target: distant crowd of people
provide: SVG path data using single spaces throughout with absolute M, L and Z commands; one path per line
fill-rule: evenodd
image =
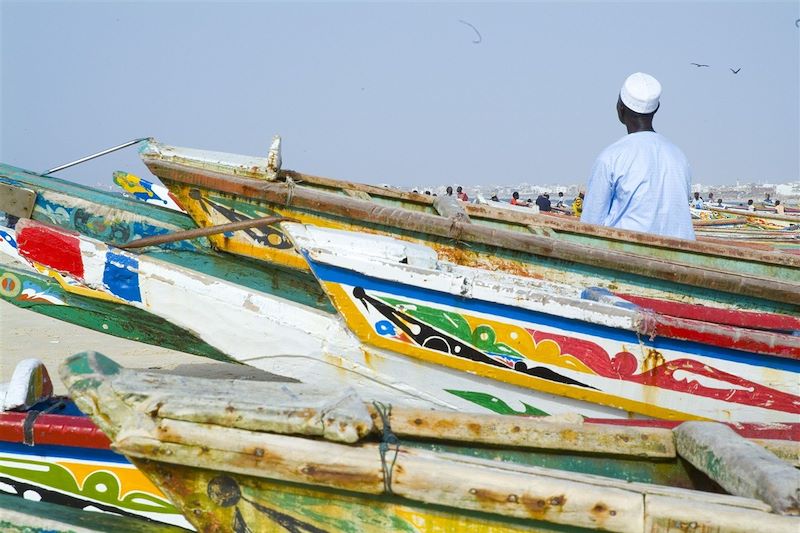
M 715 200 L 713 192 L 709 192 L 707 200 L 703 198 L 699 192 L 694 192 L 692 197 L 689 202 L 690 207 L 697 209 L 705 209 L 711 207 L 720 209 L 725 208 L 730 208 L 745 207 L 738 204 L 734 206 L 723 203 L 722 197 Z M 770 194 L 766 192 L 765 198 L 762 202 L 762 206 L 774 208 L 777 214 L 785 214 L 785 207 L 780 200 L 772 200 Z M 756 205 L 753 199 L 748 199 L 746 206 L 747 210 L 753 212 L 756 210 Z
M 577 216 L 581 216 L 584 196 L 584 192 L 582 190 L 577 197 L 572 200 L 572 206 L 568 205 L 563 192 L 558 192 L 554 206 L 549 193 L 543 193 L 538 196 L 535 201 L 530 198 L 526 200 L 521 199 L 518 191 L 514 191 L 511 198 L 508 203 L 515 206 L 530 207 L 535 204 L 541 212 L 549 212 L 555 210 L 559 210 L 563 212 L 571 212 Z M 457 186 L 454 191 L 453 186 L 447 186 L 445 192 L 445 196 L 450 197 L 454 197 L 463 202 L 469 202 L 470 198 L 462 186 Z M 490 201 L 500 203 L 505 202 L 498 197 L 497 192 L 491 196 Z M 431 196 L 438 196 L 429 190 L 424 190 L 423 194 Z M 419 189 L 413 189 L 413 193 L 419 193 Z

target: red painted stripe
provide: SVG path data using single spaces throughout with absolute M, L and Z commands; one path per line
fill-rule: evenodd
M 792 359 L 800 360 L 800 337 L 767 331 L 755 330 L 667 316 L 657 316 L 656 335 L 698 342 L 721 347 Z
M 61 415 L 41 415 L 36 420 L 34 427 L 34 440 L 35 444 L 71 446 L 94 449 L 110 449 L 110 441 L 88 417 Z M 752 423 L 730 423 L 726 424 L 743 438 L 776 439 L 781 440 L 800 441 L 800 423 L 774 423 L 770 424 Z M 23 442 L 23 424 L 27 413 L 7 412 L 0 414 L 0 441 L 19 443 Z M 585 418 L 586 423 L 602 424 L 617 426 L 674 429 L 682 421 L 619 419 Z
M 110 441 L 102 432 L 89 418 L 80 416 L 43 414 L 36 418 L 33 428 L 34 443 L 44 445 L 57 445 L 96 449 L 110 449 Z M 5 412 L 0 414 L 0 441 L 20 443 L 24 442 L 23 423 L 28 413 L 22 412 Z
M 778 440 L 800 441 L 800 423 L 727 423 L 736 433 L 745 438 L 752 438 Z M 585 418 L 585 422 L 590 423 L 620 426 L 673 429 L 682 423 L 682 421 L 662 420 L 611 419 Z
M 800 330 L 800 318 L 788 315 L 716 308 L 700 305 L 636 296 L 628 294 L 616 293 L 616 295 L 641 307 L 652 310 L 660 314 L 679 318 L 683 318 L 726 325 L 757 329 L 787 331 Z
M 18 248 L 20 255 L 29 259 L 43 264 L 55 270 L 68 273 L 79 278 L 83 278 L 84 270 L 77 233 L 69 232 L 59 228 L 28 219 L 21 219 L 16 226 Z

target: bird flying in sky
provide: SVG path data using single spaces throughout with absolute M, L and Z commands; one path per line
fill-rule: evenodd
M 471 41 L 475 44 L 479 44 L 482 40 L 482 37 L 480 33 L 475 26 L 464 20 L 459 19 L 459 22 L 465 25 L 470 27 L 474 31 L 477 36 L 477 40 L 476 40 Z
M 741 69 L 741 66 L 740 68 L 733 70 L 735 69 L 731 68 L 730 69 L 734 74 L 738 74 Z
M 697 67 L 709 67 L 709 65 L 705 64 L 701 64 L 692 62 L 692 63 L 689 64 L 696 66 Z

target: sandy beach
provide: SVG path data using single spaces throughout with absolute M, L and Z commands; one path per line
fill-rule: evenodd
M 17 307 L 5 301 L 0 301 L 0 382 L 9 381 L 17 362 L 27 358 L 38 358 L 45 363 L 53 380 L 56 394 L 65 394 L 66 390 L 58 376 L 59 364 L 67 357 L 76 353 L 89 350 L 101 352 L 125 367 L 175 370 L 183 374 L 222 377 L 236 377 L 244 379 L 269 379 L 271 375 L 243 365 L 234 365 L 212 361 L 206 358 L 115 337 L 77 326 Z

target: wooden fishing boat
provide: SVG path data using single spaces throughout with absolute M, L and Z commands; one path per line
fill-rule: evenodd
M 743 210 L 714 208 L 700 210 L 691 208 L 690 210 L 695 218 L 694 223 L 696 235 L 716 238 L 739 244 L 749 245 L 753 243 L 768 244 L 784 253 L 796 254 L 800 252 L 800 220 L 789 216 L 765 215 L 767 218 L 762 217 L 762 213 L 755 213 Z
M 731 217 L 745 217 L 752 226 L 762 229 L 785 229 L 793 227 L 796 229 L 800 221 L 797 217 L 789 215 L 757 211 L 758 212 L 752 212 L 746 209 L 740 209 L 732 208 L 722 209 L 710 206 L 709 210 L 722 216 Z
M 368 366 L 354 364 L 339 355 L 329 355 L 327 361 L 305 358 L 298 344 L 308 346 L 309 331 L 317 331 L 317 344 L 325 344 L 324 326 L 315 330 L 296 326 L 321 321 L 341 334 L 342 326 L 333 307 L 313 276 L 264 266 L 241 258 L 233 260 L 207 249 L 202 238 L 147 247 L 133 257 L 135 261 L 156 258 L 167 263 L 165 272 L 170 272 L 170 265 L 182 265 L 190 277 L 200 279 L 201 292 L 220 281 L 264 293 L 273 307 L 299 303 L 299 317 L 288 312 L 274 329 L 287 333 L 279 344 L 269 335 L 240 345 L 228 334 L 249 323 L 248 336 L 259 336 L 265 325 L 255 308 L 246 309 L 250 320 L 239 323 L 239 309 L 220 318 L 218 310 L 231 306 L 226 297 L 216 300 L 224 291 L 204 295 L 205 302 L 188 313 L 177 311 L 190 321 L 178 320 L 169 306 L 146 307 L 139 302 L 132 303 L 117 295 L 93 289 L 54 269 L 47 269 L 39 263 L 18 263 L 4 280 L 9 289 L 2 295 L 11 303 L 103 332 L 219 359 L 230 359 L 229 352 L 238 360 L 273 372 L 303 380 L 313 374 L 335 381 L 361 381 L 370 388 L 376 388 L 388 397 L 400 393 L 393 388 L 391 376 L 379 385 Z M 119 245 L 194 227 L 189 217 L 95 189 L 9 167 L 2 167 L 0 182 L 17 194 L 28 191 L 30 199 L 28 212 L 17 212 L 19 216 L 52 224 Z M 536 405 L 544 412 L 580 411 L 596 416 L 619 416 L 618 411 L 589 405 L 579 408 L 576 403 L 519 389 L 511 395 L 505 388 L 476 386 L 470 379 L 461 379 L 459 393 L 495 400 L 485 405 L 500 410 L 509 401 L 508 412 L 513 412 L 519 398 Z M 407 397 L 444 408 L 485 409 L 456 395 L 444 391 L 438 400 L 413 387 Z M 37 294 L 54 297 L 28 301 L 19 289 L 28 280 L 32 281 Z M 8 247 L 0 249 L 18 260 L 14 231 L 6 229 Z M 169 287 L 167 300 L 183 301 L 185 288 Z M 309 313 L 307 307 L 323 314 Z M 208 313 L 196 313 L 197 309 L 205 309 Z M 270 295 L 278 296 L 277 305 Z
M 701 220 L 714 220 L 725 221 L 733 225 L 741 225 L 754 230 L 769 231 L 784 230 L 797 231 L 800 220 L 796 217 L 788 215 L 780 215 L 776 213 L 754 212 L 746 209 L 724 208 L 710 206 L 704 209 L 689 208 L 694 219 Z
M 800 415 L 800 398 L 797 387 L 800 370 L 800 338 L 791 333 L 800 331 L 800 318 L 792 318 L 775 329 L 787 329 L 788 333 L 671 317 L 650 311 L 601 288 L 567 286 L 441 262 L 432 249 L 385 237 L 367 236 L 286 222 L 282 225 L 308 260 L 313 271 L 352 331 L 366 344 L 471 373 L 569 397 L 622 407 L 629 411 L 664 418 L 684 419 L 698 417 L 722 420 L 790 420 Z M 746 323 L 748 314 L 743 312 L 739 322 Z
M 5 194 L 0 196 L 0 209 L 19 218 L 36 220 L 70 230 L 115 246 L 121 246 L 146 238 L 162 237 L 198 228 L 196 224 L 185 214 L 50 176 L 43 176 L 20 168 L 0 164 L 0 187 Z M 236 283 L 296 301 L 315 308 L 332 311 L 332 308 L 312 277 L 281 269 L 264 269 L 262 263 L 243 260 L 214 252 L 205 236 L 177 239 L 169 240 L 137 250 L 138 255 L 145 255 L 183 266 L 207 275 L 223 278 Z M 30 207 L 22 209 L 5 206 L 3 199 L 27 194 L 26 204 Z
M 53 396 L 52 383 L 45 367 L 36 359 L 26 359 L 17 365 L 8 383 L 0 384 L 0 503 L 0 529 L 4 531 L 74 531 L 90 529 L 100 531 L 178 531 L 163 525 L 191 527 L 184 517 L 154 485 L 122 455 L 110 450 L 108 438 L 65 397 Z M 114 525 L 121 529 L 107 529 Z
M 529 215 L 483 205 L 449 202 L 445 199 L 334 180 L 280 169 L 277 145 L 268 158 L 255 158 L 172 147 L 150 141 L 140 152 L 147 167 L 167 186 L 198 225 L 203 226 L 270 215 L 280 215 L 323 227 L 387 234 L 432 246 L 445 258 L 459 264 L 497 270 L 580 286 L 597 286 L 634 295 L 714 307 L 800 314 L 800 260 L 792 255 L 714 242 L 693 242 L 588 225 L 566 218 Z M 283 233 L 274 231 L 209 237 L 216 248 L 232 253 L 303 270 L 309 268 Z
M 30 220 L 20 220 L 17 224 L 17 242 L 21 256 L 33 264 L 45 265 L 76 285 L 101 292 L 189 331 L 228 357 L 273 373 L 306 382 L 310 377 L 330 383 L 346 383 L 370 398 L 419 406 L 477 411 L 499 409 L 506 405 L 511 413 L 520 404 L 523 410 L 545 413 L 578 412 L 589 416 L 624 417 L 626 413 L 617 409 L 547 394 L 501 381 L 493 382 L 442 367 L 427 365 L 430 380 L 415 384 L 403 377 L 410 367 L 419 367 L 420 363 L 394 353 L 386 353 L 365 347 L 349 331 L 337 313 L 328 313 L 218 278 L 144 255 L 136 255 L 110 247 L 93 239 Z M 429 386 L 437 381 L 450 387 Z
M 243 384 L 193 378 L 175 378 L 121 368 L 108 358 L 92 352 L 73 356 L 62 365 L 61 375 L 75 400 L 122 452 L 160 487 L 198 530 L 264 531 L 279 528 L 294 531 L 587 531 L 599 529 L 626 533 L 667 531 L 677 528 L 724 532 L 745 531 L 795 532 L 800 527 L 797 470 L 771 453 L 721 424 L 689 422 L 674 429 L 617 427 L 582 422 L 411 411 L 378 403 L 367 404 L 351 391 L 317 389 L 309 385 Z M 651 471 L 670 472 L 679 486 L 688 481 L 692 489 L 630 479 L 627 464 L 638 462 L 659 465 Z M 607 462 L 602 476 L 584 473 L 582 464 L 592 464 L 596 458 Z M 535 456 L 554 458 L 547 466 L 536 466 Z M 677 474 L 683 467 L 691 472 L 687 478 Z
M 197 227 L 187 215 L 104 191 L 0 164 L 0 209 L 17 218 L 36 220 L 71 230 L 117 246 L 134 241 L 192 230 Z M 0 242 L 1 297 L 12 304 L 105 333 L 213 358 L 227 358 L 193 334 L 123 302 L 69 283 L 55 271 L 20 263 L 7 227 Z M 331 313 L 335 312 L 327 298 L 311 275 L 275 268 L 265 269 L 263 263 L 214 252 L 205 237 L 194 237 L 142 248 L 138 253 L 190 268 L 205 275 L 224 279 Z
M 800 338 L 780 332 L 800 330 L 800 318 L 744 312 L 716 315 L 717 323 L 687 320 L 645 310 L 633 303 L 598 289 L 586 290 L 439 262 L 430 248 L 393 239 L 284 223 L 283 230 L 293 235 L 344 319 L 149 258 L 136 256 L 82 237 L 28 220 L 17 223 L 20 254 L 32 262 L 40 263 L 196 333 L 203 340 L 234 359 L 305 382 L 309 376 L 353 385 L 367 397 L 430 407 L 471 411 L 488 410 L 512 412 L 518 404 L 528 413 L 578 412 L 592 416 L 619 417 L 631 412 L 660 418 L 783 421 L 796 418 L 800 405 L 796 391 Z M 729 324 L 758 320 L 766 329 L 759 331 Z M 397 294 L 374 286 L 377 282 L 404 287 Z M 378 279 L 389 271 L 415 279 Z M 426 287 L 413 295 L 405 294 L 411 285 Z M 356 283 L 328 277 L 334 271 Z
M 6 198 L 27 194 L 28 209 L 17 210 L 16 215 L 57 225 L 112 244 L 121 245 L 142 238 L 189 230 L 195 225 L 187 216 L 143 204 L 102 191 L 8 166 L 0 166 L 0 187 L 5 187 Z M 310 275 L 279 269 L 264 269 L 251 262 L 241 259 L 235 261 L 212 252 L 205 237 L 189 239 L 146 247 L 140 253 L 192 268 L 204 274 L 224 278 L 260 291 L 267 292 L 319 309 L 333 312 L 333 308 Z M 278 234 L 281 230 L 274 228 L 261 230 L 246 230 L 245 234 L 255 237 Z M 742 307 L 738 300 L 753 303 L 752 299 L 740 298 L 724 305 L 734 309 Z M 672 305 L 670 312 L 682 311 L 692 306 Z M 641 298 L 638 304 L 647 306 L 656 300 Z M 229 241 L 236 233 L 226 233 L 225 241 Z M 465 247 L 463 253 L 468 255 L 472 252 Z M 661 305 L 658 312 L 666 312 Z M 601 286 L 604 281 L 595 279 Z M 788 306 L 792 311 L 798 306 Z M 699 294 L 703 289 L 694 288 Z

